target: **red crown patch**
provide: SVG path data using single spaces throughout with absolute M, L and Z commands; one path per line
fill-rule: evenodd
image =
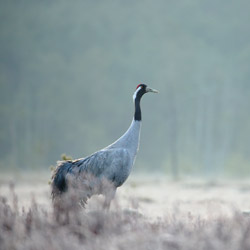
M 137 89 L 142 85 L 140 84 L 138 85 L 137 85 L 136 89 Z

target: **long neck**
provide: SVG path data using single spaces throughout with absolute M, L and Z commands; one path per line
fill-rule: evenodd
M 143 94 L 143 93 L 138 92 L 140 93 L 136 93 L 136 95 L 134 99 L 135 107 L 134 119 L 133 119 L 131 124 L 127 131 L 116 141 L 107 147 L 110 148 L 117 147 L 121 147 L 129 149 L 134 158 L 138 149 L 140 137 L 141 120 L 141 116 L 140 101 Z
M 141 121 L 141 111 L 140 104 L 141 96 L 137 96 L 135 99 L 134 104 L 135 102 L 135 107 L 134 120 L 137 121 Z
M 131 154 L 132 157 L 134 158 L 138 150 L 140 135 L 141 122 L 142 121 L 133 119 L 131 124 L 127 131 L 117 140 L 106 148 L 115 148 L 113 147 L 120 148 L 124 148 L 128 149 Z
M 109 148 L 113 148 L 115 147 L 119 148 L 119 147 L 128 149 L 131 154 L 132 157 L 135 157 L 136 154 L 138 149 L 140 137 L 140 135 L 141 121 L 135 120 L 133 119 L 131 124 L 127 131 L 116 141 L 107 147 Z

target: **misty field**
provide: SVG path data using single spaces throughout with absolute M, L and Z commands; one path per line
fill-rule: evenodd
M 106 212 L 101 209 L 103 200 L 101 196 L 92 197 L 85 209 L 71 209 L 69 206 L 67 211 L 54 211 L 51 205 L 49 184 L 48 186 L 49 175 L 38 173 L 27 174 L 1 174 L 0 179 L 0 249 L 101 249 L 176 249 L 206 249 L 210 250 L 217 249 L 250 249 L 250 217 L 248 212 L 250 208 L 250 184 L 246 181 L 216 181 L 186 180 L 175 182 L 161 176 L 142 176 L 138 174 L 130 177 L 128 181 L 118 191 L 115 199 L 112 203 L 110 211 Z

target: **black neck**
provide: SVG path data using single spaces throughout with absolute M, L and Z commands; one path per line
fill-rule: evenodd
M 141 111 L 140 104 L 141 96 L 137 96 L 135 100 L 135 107 L 134 120 L 139 121 L 141 121 Z

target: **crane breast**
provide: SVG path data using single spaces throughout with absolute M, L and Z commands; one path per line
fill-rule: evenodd
M 133 160 L 131 156 L 128 151 L 129 150 L 123 149 L 116 149 L 114 150 L 110 150 L 112 155 L 110 164 L 105 169 L 103 175 L 109 180 L 117 187 L 121 186 L 125 181 L 128 177 L 130 173 L 132 168 Z

